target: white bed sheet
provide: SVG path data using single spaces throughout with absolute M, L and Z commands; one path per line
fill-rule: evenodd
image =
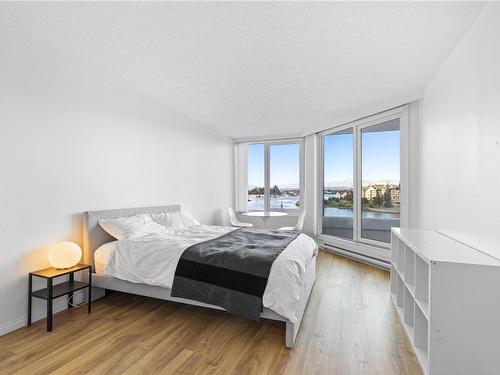
M 169 229 L 164 233 L 145 236 L 138 239 L 115 241 L 102 245 L 94 254 L 96 273 L 104 274 L 131 282 L 171 288 L 177 264 L 180 257 L 185 249 L 194 244 L 218 237 L 235 229 L 235 227 L 195 225 L 188 228 L 176 229 Z M 299 291 L 309 263 L 317 253 L 318 246 L 313 239 L 304 234 L 300 234 L 274 261 L 263 297 L 263 305 L 295 323 L 297 319 L 296 312 L 299 299 Z

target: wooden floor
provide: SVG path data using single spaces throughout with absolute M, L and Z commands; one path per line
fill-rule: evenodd
M 422 374 L 390 300 L 388 272 L 322 251 L 319 256 L 317 278 L 295 347 L 291 350 L 284 347 L 284 323 L 265 320 L 258 323 L 217 311 L 120 293 L 114 293 L 96 302 L 90 315 L 82 308 L 61 312 L 54 317 L 54 332 L 46 333 L 43 321 L 0 337 L 0 374 L 72 374 L 81 373 L 104 374 L 353 374 Z

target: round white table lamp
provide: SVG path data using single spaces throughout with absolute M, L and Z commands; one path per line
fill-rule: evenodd
M 76 243 L 72 242 L 62 242 L 52 247 L 49 251 L 48 258 L 49 264 L 53 267 L 57 269 L 63 269 L 72 267 L 77 264 L 80 260 L 82 255 L 81 249 Z

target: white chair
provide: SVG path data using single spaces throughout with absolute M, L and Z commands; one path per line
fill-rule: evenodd
M 305 215 L 306 213 L 304 209 L 300 214 L 297 221 L 296 225 L 292 227 L 291 226 L 287 226 L 279 228 L 278 230 L 283 231 L 302 231 L 305 217 Z
M 228 210 L 230 222 L 232 226 L 239 227 L 253 227 L 253 224 L 239 221 L 233 208 L 232 207 L 228 207 Z

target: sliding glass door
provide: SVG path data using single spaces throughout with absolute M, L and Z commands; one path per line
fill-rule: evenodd
M 388 116 L 379 116 L 379 120 L 359 121 L 321 133 L 321 156 L 322 172 L 320 185 L 322 198 L 321 206 L 320 225 L 321 234 L 342 240 L 386 247 L 390 242 L 390 227 L 400 227 L 401 193 L 400 171 L 401 145 L 401 113 Z

